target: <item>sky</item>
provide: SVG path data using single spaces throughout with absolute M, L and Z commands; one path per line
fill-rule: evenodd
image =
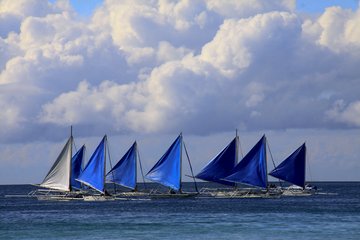
M 268 154 L 268 171 L 272 170 L 271 156 L 277 165 L 305 141 L 307 146 L 307 181 L 360 181 L 360 161 L 359 157 L 360 129 L 360 15 L 359 1 L 263 0 L 196 0 L 107 1 L 53 0 L 0 0 L 0 184 L 40 183 L 44 178 L 70 134 L 70 125 L 74 126 L 74 135 L 77 148 L 86 143 L 88 159 L 104 134 L 108 135 L 111 160 L 115 163 L 137 139 L 144 171 L 149 171 L 181 131 L 183 134 L 195 174 L 232 140 L 238 128 L 242 151 L 244 155 L 265 133 L 271 150 Z M 190 174 L 185 165 L 183 174 Z

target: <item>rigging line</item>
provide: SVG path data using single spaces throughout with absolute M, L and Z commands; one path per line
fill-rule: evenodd
M 73 129 L 71 124 L 71 130 L 70 128 L 71 136 L 73 139 L 73 145 L 75 149 L 75 152 L 79 151 L 77 149 L 73 135 Z
M 75 141 L 73 139 L 73 143 L 74 147 L 76 153 L 78 150 L 76 146 Z
M 81 166 L 82 164 L 81 168 L 83 172 L 85 165 L 86 167 L 84 159 L 88 159 L 86 158 L 87 152 L 87 150 L 85 145 L 84 144 L 84 149 L 82 161 Z M 82 188 L 83 190 L 86 185 L 81 182 L 80 181 L 81 186 L 81 190 Z
M 84 149 L 82 162 L 82 166 L 81 167 L 83 171 L 85 166 L 86 166 L 85 163 L 84 159 L 88 159 L 86 157 L 87 153 L 87 149 L 85 145 L 84 144 Z
M 243 154 L 240 141 L 240 137 L 238 135 L 238 131 L 236 128 L 236 154 L 235 165 L 237 165 L 239 161 L 239 150 L 240 148 L 241 158 L 243 158 Z M 238 188 L 238 184 L 236 183 L 234 183 L 234 189 L 236 190 Z
M 78 150 L 76 146 L 74 138 L 73 139 L 73 145 L 75 150 L 75 154 Z
M 267 139 L 266 138 L 267 147 L 269 151 L 271 158 L 274 168 L 275 170 L 276 167 L 273 157 L 270 147 L 270 145 Z M 282 184 L 280 179 L 278 179 L 280 185 L 282 188 Z
M 310 178 L 310 182 L 314 181 L 313 180 L 312 176 L 309 162 L 310 156 L 309 151 L 306 150 L 306 156 L 307 154 L 306 159 L 306 164 L 309 172 Z M 305 180 L 306 182 L 306 179 Z
M 191 163 L 187 150 L 185 143 L 186 142 L 183 142 L 185 151 L 189 164 L 191 172 L 194 182 L 196 192 L 197 192 L 199 193 L 196 181 L 194 176 L 192 167 Z
M 109 159 L 110 167 L 111 170 L 110 171 L 113 169 L 112 164 L 111 158 L 110 155 L 110 150 L 109 143 L 106 137 L 106 143 L 107 143 L 106 145 Z M 114 191 L 116 194 L 116 184 L 117 183 L 113 182 Z M 115 179 L 114 177 L 114 173 L 112 172 L 113 181 Z M 106 176 L 105 174 L 105 178 L 106 180 Z M 105 173 L 106 175 L 106 172 Z M 106 184 L 106 181 L 105 182 Z
M 144 188 L 146 191 L 146 187 L 144 175 L 141 161 L 140 156 L 139 149 L 138 151 L 137 142 L 136 145 L 136 150 L 139 160 L 139 164 L 142 177 L 143 181 Z
M 273 165 L 274 168 L 276 168 L 276 167 L 273 157 L 270 147 L 268 140 L 266 139 L 267 146 L 270 154 Z
M 241 144 L 240 138 L 238 135 L 239 141 L 239 147 L 242 159 L 244 156 Z

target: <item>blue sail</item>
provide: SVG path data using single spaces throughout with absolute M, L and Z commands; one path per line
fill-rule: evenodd
M 266 139 L 264 135 L 259 141 L 241 161 L 237 165 L 229 176 L 227 176 L 224 180 L 237 183 L 242 183 L 260 187 L 265 188 L 267 187 L 266 158 Z
M 71 187 L 77 189 L 81 189 L 81 182 L 74 180 L 77 179 L 82 172 L 83 170 L 83 156 L 84 158 L 85 145 L 83 145 L 72 158 L 71 180 Z
M 177 138 L 166 152 L 160 159 L 146 175 L 146 178 L 155 182 L 157 182 L 163 185 L 171 188 L 177 191 L 181 189 L 181 162 L 182 140 L 182 135 L 180 134 L 178 138 Z
M 305 143 L 296 150 L 278 166 L 268 174 L 270 175 L 277 178 L 291 183 L 304 188 L 305 186 L 305 175 L 306 153 L 306 148 Z
M 194 177 L 207 181 L 215 182 L 226 185 L 235 186 L 235 183 L 221 180 L 231 174 L 237 162 L 237 142 L 238 137 L 235 137 L 225 148 L 202 169 L 200 173 L 199 173 Z
M 102 193 L 104 193 L 105 181 L 105 152 L 106 136 L 104 136 L 104 137 L 92 155 L 89 161 L 84 169 L 82 173 L 77 180 L 94 189 Z
M 107 173 L 106 177 L 106 181 L 115 183 L 131 189 L 135 189 L 136 187 L 136 173 L 137 151 L 137 144 L 135 141 L 134 143 L 131 147 L 126 153 L 111 170 Z

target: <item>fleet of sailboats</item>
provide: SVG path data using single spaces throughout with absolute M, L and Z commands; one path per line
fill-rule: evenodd
M 119 161 L 106 173 L 107 157 L 107 135 L 103 137 L 84 168 L 85 144 L 72 156 L 74 140 L 71 132 L 70 136 L 59 155 L 42 182 L 37 186 L 41 188 L 29 194 L 43 200 L 59 200 L 82 199 L 90 201 L 100 201 L 132 198 L 141 196 L 151 198 L 168 197 L 202 197 L 206 196 L 222 198 L 268 197 L 293 196 L 306 196 L 314 193 L 314 188 L 307 187 L 305 183 L 306 149 L 305 143 L 296 150 L 268 174 L 267 169 L 267 142 L 265 134 L 242 159 L 238 161 L 239 138 L 236 133 L 235 138 L 212 159 L 198 174 L 190 176 L 194 179 L 196 192 L 184 192 L 182 188 L 182 161 L 184 148 L 192 173 L 192 167 L 181 133 L 145 176 L 147 180 L 160 184 L 167 191 L 156 189 L 138 191 L 137 182 L 137 171 L 139 163 L 142 176 L 144 177 L 138 151 L 138 146 L 136 140 Z M 224 188 L 198 191 L 195 179 L 221 184 Z M 286 188 L 269 188 L 268 175 L 294 185 Z M 115 186 L 110 195 L 105 183 L 110 183 L 124 187 L 130 191 L 117 192 Z

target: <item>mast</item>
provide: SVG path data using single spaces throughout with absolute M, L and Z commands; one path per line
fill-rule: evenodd
M 111 168 L 110 172 L 113 168 L 112 163 L 110 155 L 109 156 L 109 160 L 110 170 Z M 109 144 L 105 144 L 105 148 L 108 150 L 108 154 L 110 153 Z M 116 193 L 117 189 L 116 188 L 116 184 L 114 181 L 113 185 L 114 189 L 114 193 Z M 106 184 L 106 175 L 104 175 L 105 180 L 104 183 L 104 187 Z M 112 176 L 114 179 L 114 174 L 112 171 Z M 104 171 L 106 174 L 106 170 L 104 167 Z M 106 156 L 106 151 L 105 153 L 105 158 Z M 106 167 L 106 162 L 105 165 Z
M 143 181 L 144 189 L 146 189 L 146 187 L 144 175 L 142 165 L 139 151 L 138 150 L 137 143 L 135 140 L 136 144 L 136 158 L 138 158 L 139 162 L 140 169 Z
M 238 154 L 239 144 L 238 129 L 236 129 L 236 140 L 235 155 L 235 167 L 238 163 Z M 234 185 L 234 189 L 236 190 L 238 188 L 238 184 L 236 182 Z
M 236 144 L 235 159 L 235 164 L 239 163 L 238 162 L 238 156 L 239 142 L 238 131 L 236 128 Z
M 72 167 L 72 159 L 73 153 L 72 153 L 73 137 L 73 128 L 71 124 L 70 131 L 70 142 L 71 140 L 70 149 L 70 163 L 69 172 L 70 170 L 69 179 L 69 190 L 71 193 L 72 189 L 71 183 Z
M 265 147 L 264 145 L 265 153 L 265 163 L 266 179 L 266 186 L 267 184 L 266 188 L 267 190 L 269 189 L 268 184 L 268 177 L 267 170 L 268 172 L 267 167 L 267 153 L 266 149 L 267 141 L 265 134 L 264 133 L 265 140 L 264 138 L 264 143 Z
M 304 169 L 304 181 L 303 190 L 305 190 L 306 175 L 306 161 L 307 157 L 306 159 L 307 152 L 305 142 L 304 143 L 305 154 Z
M 135 191 L 139 190 L 137 188 L 137 163 L 138 159 L 136 158 L 138 158 L 137 153 L 137 143 L 135 140 L 135 184 L 136 182 L 135 187 Z
M 181 194 L 182 190 L 182 154 L 183 142 L 182 131 L 180 134 L 181 138 L 180 147 L 180 176 L 179 181 L 180 179 L 180 186 L 179 184 L 180 188 L 179 191 Z
M 104 175 L 103 179 L 104 187 L 104 195 L 106 195 L 105 191 L 106 189 L 105 190 L 106 180 L 105 182 L 106 174 L 106 159 L 107 151 L 106 146 L 108 145 L 107 142 L 107 136 L 105 133 L 105 138 L 104 145 L 105 143 L 104 149 L 105 153 L 104 154 Z

